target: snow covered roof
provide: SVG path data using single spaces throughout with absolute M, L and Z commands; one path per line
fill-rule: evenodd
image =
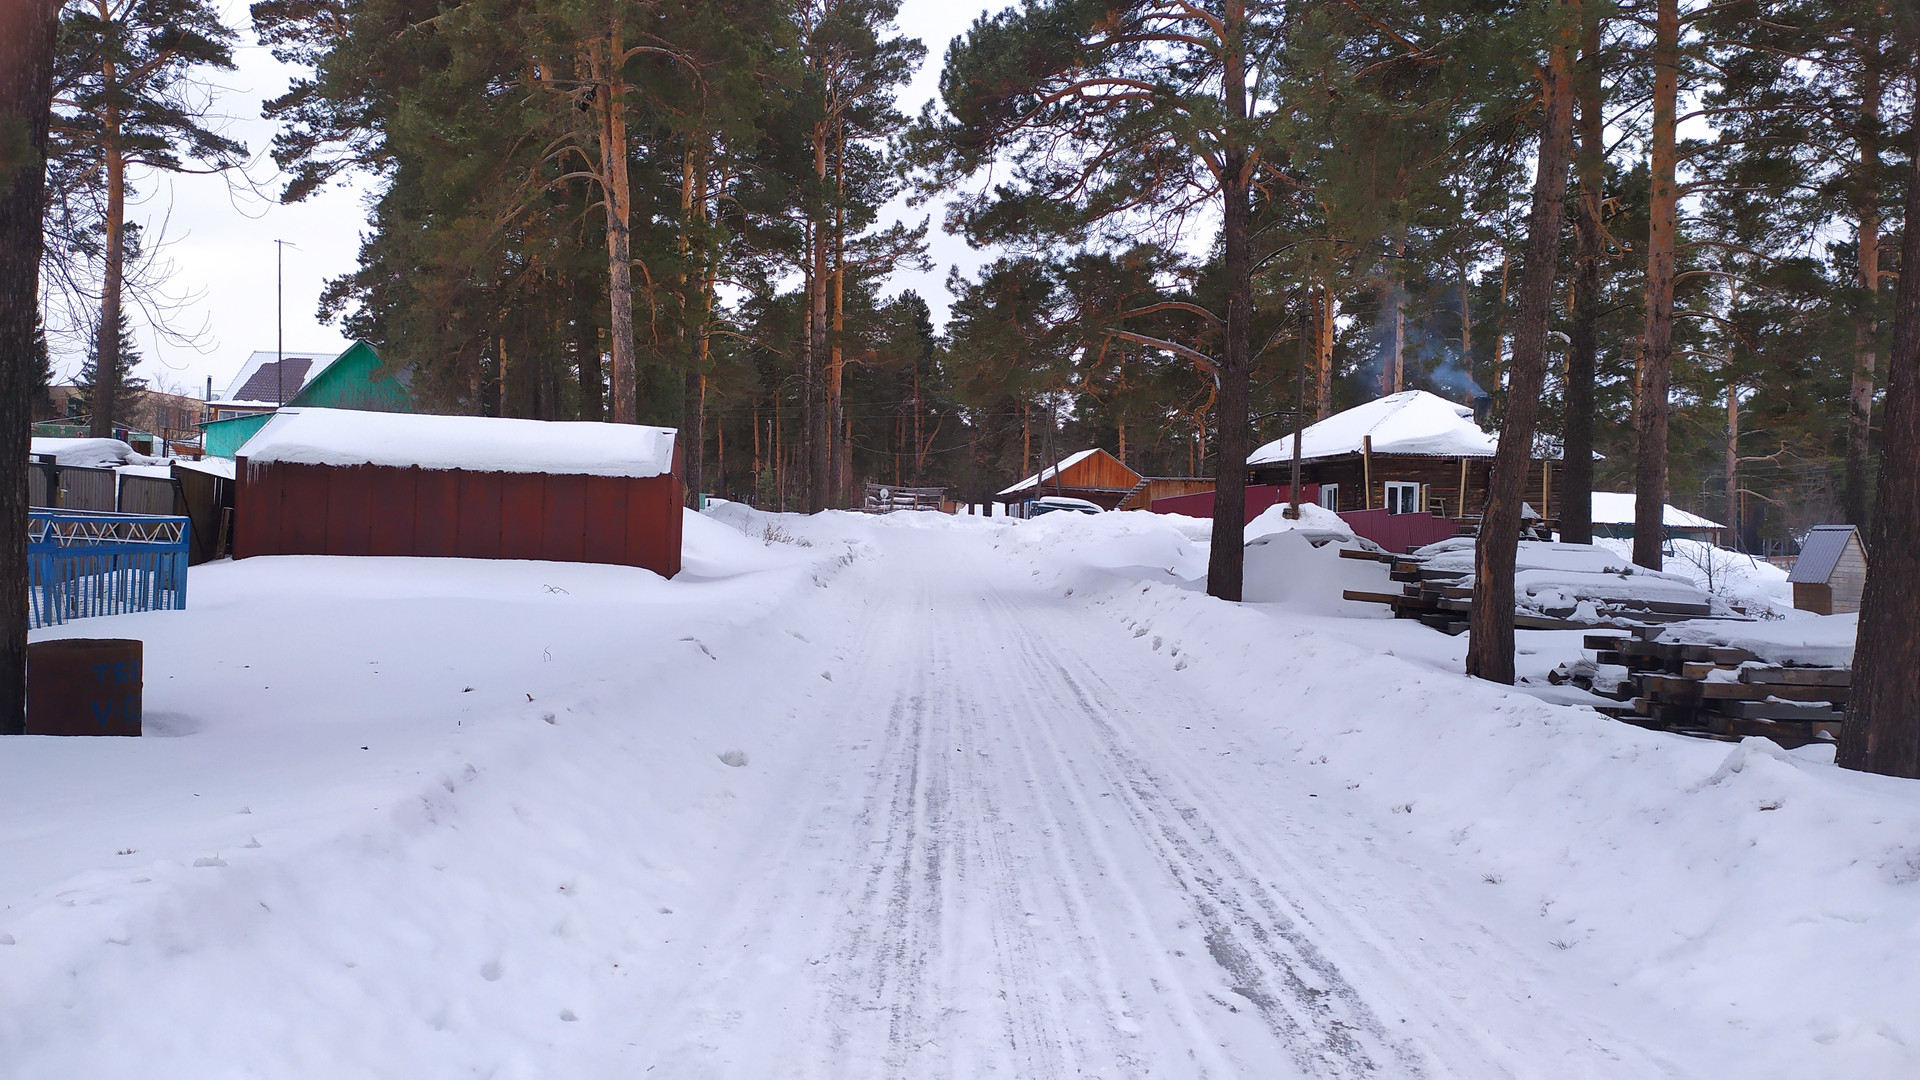
M 235 454 L 251 463 L 410 466 L 431 470 L 607 476 L 640 478 L 665 474 L 672 469 L 676 429 L 621 424 L 371 412 L 320 408 L 297 408 L 280 410 Z
M 1000 491 L 998 495 L 1010 495 L 1029 488 L 1037 487 L 1042 481 L 1050 479 L 1099 452 L 1097 448 L 1078 452 L 1063 459 L 1056 464 L 1042 471 Z
M 1379 398 L 1316 423 L 1301 431 L 1301 459 L 1312 460 L 1362 452 L 1364 440 L 1371 436 L 1372 453 L 1456 457 L 1492 457 L 1498 438 L 1480 429 L 1473 419 L 1473 410 L 1423 390 L 1411 390 Z M 1292 460 L 1293 434 L 1288 434 L 1261 447 L 1247 459 L 1249 465 L 1274 464 Z
M 1594 491 L 1592 495 L 1592 523 L 1597 524 L 1622 525 L 1635 523 L 1635 494 L 1629 493 Z M 1724 525 L 1665 504 L 1662 525 L 1667 528 L 1694 529 L 1724 529 Z
M 30 440 L 30 455 L 54 455 L 56 465 L 81 467 L 116 467 L 128 464 L 147 464 L 157 460 L 137 453 L 123 440 L 104 438 L 79 438 L 35 437 Z
M 276 350 L 262 350 L 251 353 L 224 393 L 215 400 L 221 403 L 257 403 L 271 406 L 276 404 L 283 388 L 285 398 L 290 399 L 309 381 L 330 366 L 341 354 L 326 350 L 321 351 L 288 349 L 283 352 Z M 285 373 L 283 386 L 279 366 L 283 356 Z
M 1795 583 L 1825 584 L 1829 582 L 1841 558 L 1856 535 L 1856 527 L 1849 525 L 1825 525 L 1814 527 L 1806 537 L 1799 555 L 1796 559 L 1788 580 Z

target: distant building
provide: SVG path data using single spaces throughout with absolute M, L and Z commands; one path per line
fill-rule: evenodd
M 199 426 L 207 419 L 207 403 L 193 396 L 143 389 L 122 396 L 115 419 L 113 436 L 129 443 L 138 452 L 155 456 L 198 453 L 200 442 Z M 48 387 L 48 405 L 35 420 L 36 434 L 46 436 L 84 437 L 89 433 L 91 416 L 84 406 L 85 388 L 74 383 Z
M 670 578 L 680 569 L 684 503 L 676 430 L 634 425 L 392 413 L 289 407 L 273 415 L 237 458 L 234 515 L 235 558 L 284 554 L 458 557 L 609 563 L 643 567 Z
M 1042 496 L 1059 496 L 1087 500 L 1106 510 L 1115 509 L 1142 481 L 1143 477 L 1104 450 L 1096 448 L 1073 453 L 1057 463 L 998 492 L 993 500 L 1005 504 L 1017 517 L 1021 507 Z
M 210 401 L 205 443 L 207 455 L 230 458 L 281 407 L 325 407 L 377 412 L 413 412 L 409 372 L 386 369 L 371 344 L 358 340 L 336 356 L 286 353 L 283 360 L 273 351 L 254 352 L 222 396 Z
M 1867 555 L 1856 528 L 1850 525 L 1824 525 L 1815 527 L 1808 535 L 1789 575 L 1795 608 L 1825 615 L 1859 612 L 1868 568 Z
M 1616 538 L 1632 538 L 1636 522 L 1635 494 L 1631 493 L 1592 491 L 1592 522 L 1594 535 Z M 1663 536 L 1667 539 L 1684 538 L 1719 546 L 1726 527 L 1719 523 L 1669 505 L 1663 509 Z

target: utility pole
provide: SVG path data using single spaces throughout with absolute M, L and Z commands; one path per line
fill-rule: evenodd
M 276 249 L 276 355 L 277 407 L 285 404 L 284 368 L 283 289 L 284 249 L 291 244 L 286 240 L 275 239 Z

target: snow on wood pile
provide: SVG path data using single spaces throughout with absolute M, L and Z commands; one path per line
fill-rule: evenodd
M 1495 452 L 1497 437 L 1481 430 L 1473 420 L 1473 410 L 1425 391 L 1414 390 L 1386 396 L 1340 413 L 1308 427 L 1301 432 L 1301 459 L 1307 460 L 1361 453 L 1370 437 L 1372 453 L 1462 457 L 1489 457 Z M 1248 460 L 1248 465 L 1273 464 L 1293 459 L 1293 433 L 1262 446 Z
M 1589 634 L 1582 644 L 1594 654 L 1559 666 L 1548 676 L 1551 683 L 1572 685 L 1623 703 L 1619 708 L 1598 706 L 1600 711 L 1642 727 L 1722 738 L 1762 735 L 1790 748 L 1838 737 L 1850 691 L 1854 617 L 1838 616 L 1754 623 L 1699 619 L 1658 629 L 1644 628 L 1627 635 Z
M 1683 576 L 1639 568 L 1600 546 L 1524 541 L 1517 547 L 1515 584 L 1516 626 L 1533 629 L 1568 629 L 1606 625 L 1633 626 L 1676 621 L 1710 615 L 1740 617 L 1736 611 Z M 1394 567 L 1393 579 L 1403 583 L 1403 594 L 1348 595 L 1348 599 L 1390 604 L 1398 617 L 1415 619 L 1451 634 L 1466 630 L 1472 607 L 1475 538 L 1458 536 L 1423 548 L 1407 556 L 1383 556 Z
M 531 473 L 643 478 L 671 471 L 676 433 L 674 429 L 610 423 L 544 421 L 502 418 L 385 413 L 315 408 L 282 409 L 235 455 L 253 464 L 367 465 L 503 473 Z

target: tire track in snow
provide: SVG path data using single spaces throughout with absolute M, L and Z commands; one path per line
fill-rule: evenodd
M 1311 939 L 1296 911 L 1248 869 L 1250 862 L 1211 827 L 1198 805 L 1171 792 L 1165 779 L 1129 748 L 1105 716 L 1125 700 L 1104 703 L 1071 674 L 1059 650 L 1021 618 L 1003 593 L 991 596 L 1003 631 L 1018 641 L 1028 690 L 1048 686 L 1063 692 L 1047 698 L 1072 705 L 1093 739 L 1091 761 L 1107 785 L 1118 793 L 1138 836 L 1152 846 L 1169 878 L 1184 892 L 1213 960 L 1231 979 L 1231 989 L 1252 1005 L 1300 1072 L 1313 1077 L 1423 1076 L 1421 1055 L 1389 1034 L 1356 989 Z M 1071 769 L 1055 716 L 1036 712 L 1039 728 L 1066 774 Z M 1072 785 L 1084 792 L 1084 780 Z

